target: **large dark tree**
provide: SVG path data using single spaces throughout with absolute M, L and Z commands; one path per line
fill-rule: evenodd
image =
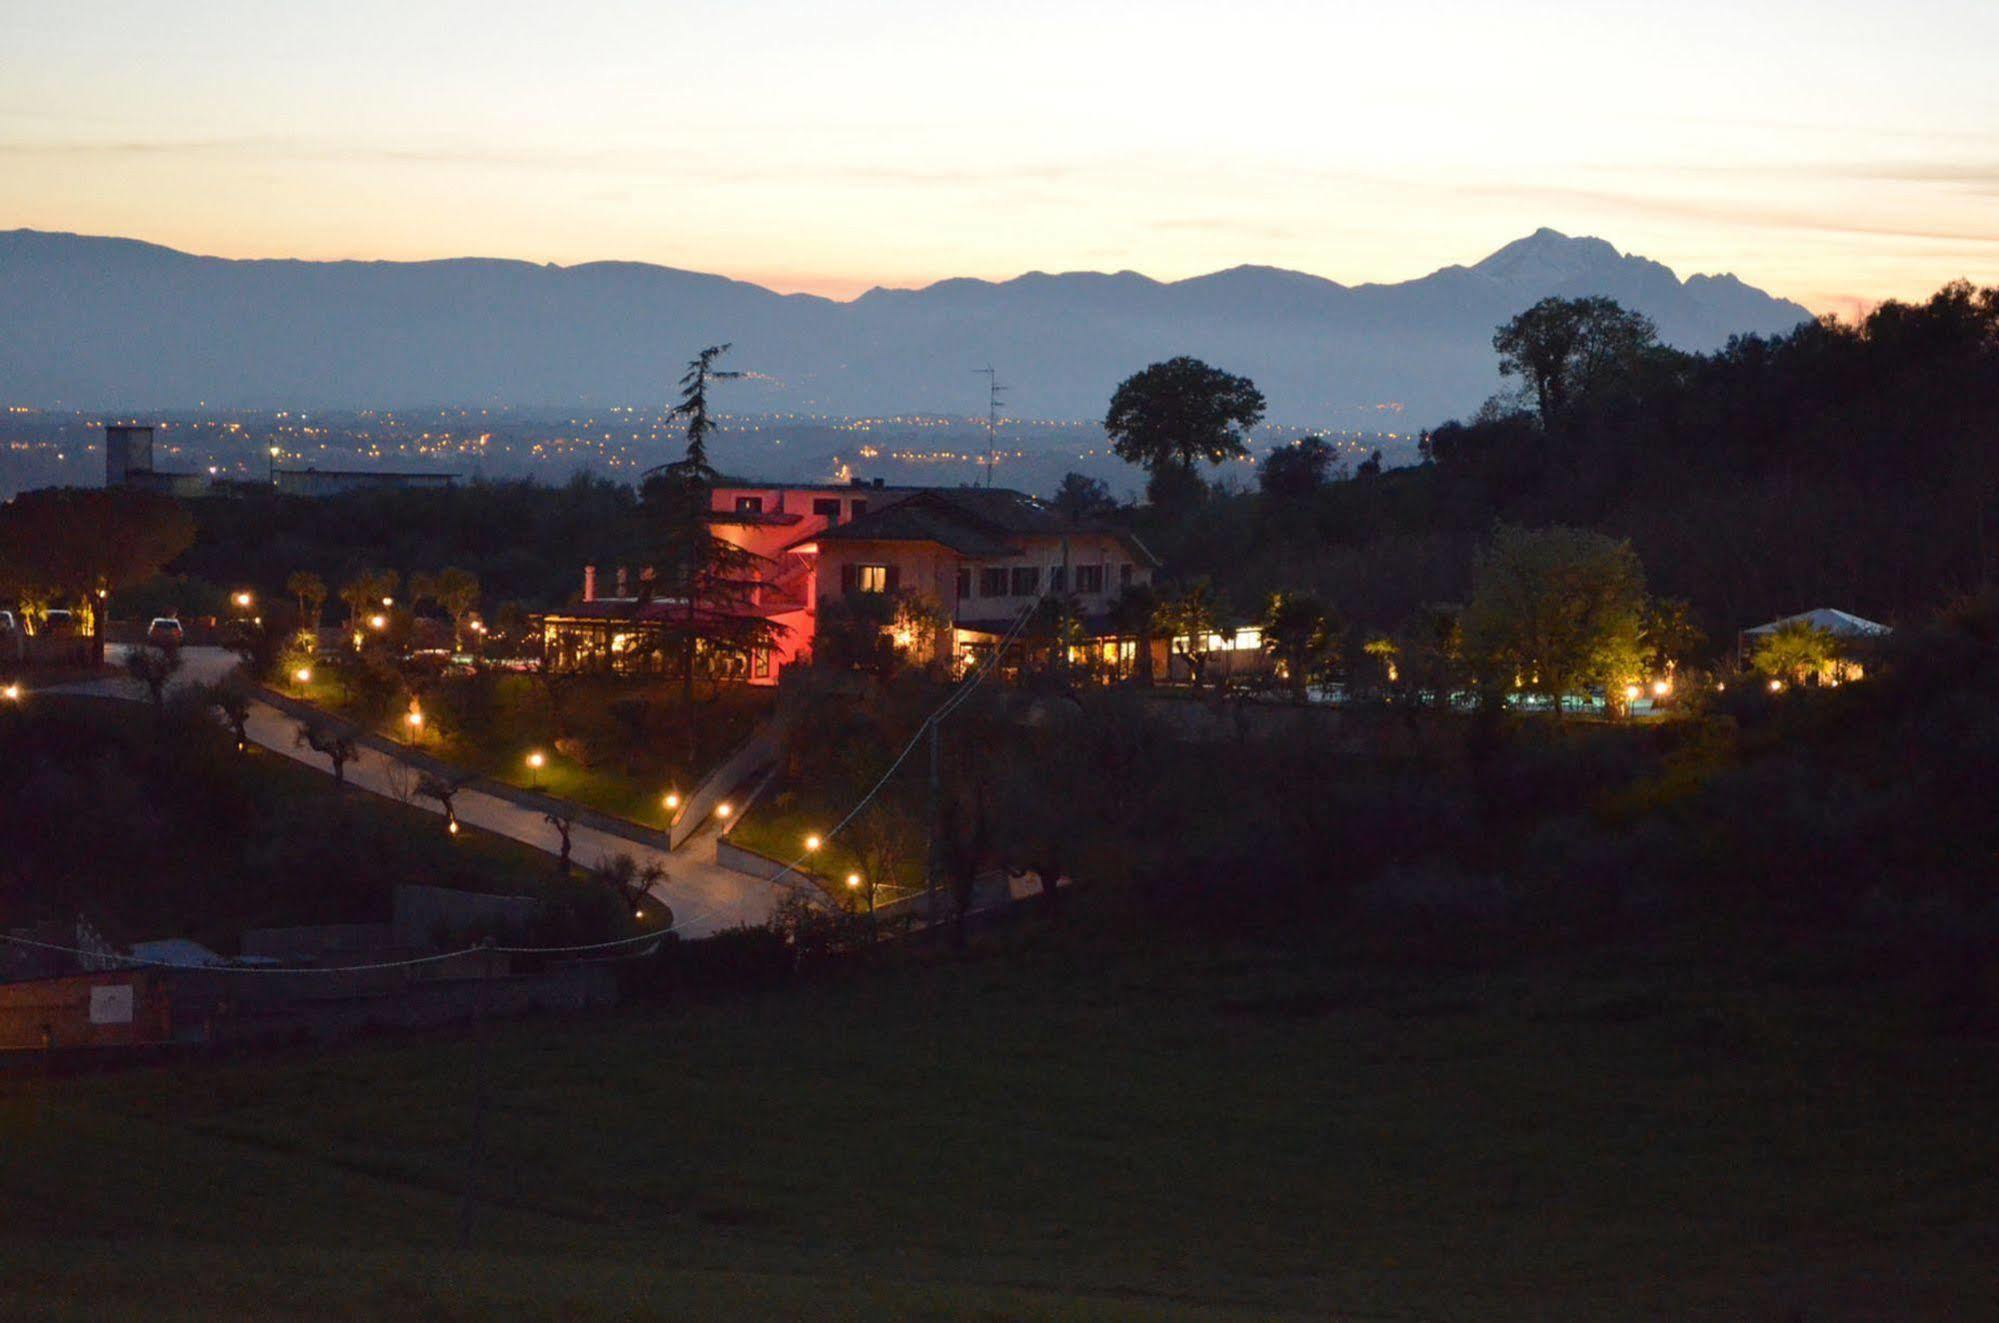
M 1499 352 L 1501 376 L 1521 378 L 1526 392 L 1531 396 L 1544 427 L 1554 427 L 1611 381 L 1629 375 L 1646 354 L 1658 348 L 1656 327 L 1649 319 L 1601 296 L 1570 299 L 1549 296 L 1496 329 L 1492 345 Z
M 1333 472 L 1336 456 L 1332 447 L 1320 436 L 1306 436 L 1270 453 L 1259 466 L 1259 485 L 1265 495 L 1280 499 L 1299 499 L 1313 495 L 1327 483 Z
M 1247 431 L 1263 419 L 1266 401 L 1254 383 L 1184 355 L 1148 367 L 1123 381 L 1114 392 L 1103 424 L 1119 457 L 1146 468 L 1150 474 L 1149 493 L 1154 499 L 1173 491 L 1186 489 L 1200 462 L 1215 464 L 1247 455 Z
M 686 419 L 687 450 L 684 458 L 669 467 L 685 477 L 711 484 L 716 474 L 708 460 L 706 441 L 713 427 L 708 408 L 707 392 L 710 382 L 739 378 L 739 372 L 717 370 L 713 364 L 732 347 L 729 343 L 704 348 L 690 361 L 680 382 L 681 398 L 673 411 L 674 415 Z

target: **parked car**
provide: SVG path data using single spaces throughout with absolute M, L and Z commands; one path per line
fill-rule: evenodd
M 69 609 L 55 608 L 45 611 L 39 632 L 42 636 L 56 638 L 74 637 L 78 631 L 74 615 Z
M 153 646 L 170 649 L 178 648 L 184 640 L 184 634 L 180 621 L 171 617 L 161 617 L 152 619 L 147 632 L 147 642 Z

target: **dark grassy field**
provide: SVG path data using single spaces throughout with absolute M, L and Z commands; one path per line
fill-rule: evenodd
M 893 970 L 683 1011 L 632 1010 L 602 1021 L 517 1023 L 489 1035 L 69 1079 L 0 1074 L 0 1318 L 719 1318 L 1958 1319 L 1992 1316 L 1999 1076 L 1989 1044 L 1937 1035 L 1904 999 L 1822 983 L 1753 992 L 1706 972 L 1422 978 L 1323 974 L 1245 956 L 1140 967 L 1047 947 L 950 966 Z M 468 1171 L 480 1195 L 469 1253 L 455 1244 Z M 492 1101 L 478 1158 L 470 1143 L 483 1054 Z

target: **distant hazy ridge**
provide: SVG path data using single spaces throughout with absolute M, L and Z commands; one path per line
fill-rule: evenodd
M 607 262 L 565 267 L 478 258 L 405 263 L 211 259 L 131 240 L 13 230 L 0 235 L 0 404 L 122 409 L 251 406 L 325 407 L 424 404 L 611 404 L 665 401 L 682 362 L 704 344 L 734 341 L 730 365 L 765 375 L 728 388 L 725 408 L 840 413 L 983 412 L 984 381 L 969 370 L 991 362 L 1009 385 L 1009 413 L 1032 418 L 1099 417 L 1117 380 L 1151 360 L 1186 352 L 1254 378 L 1268 395 L 1273 422 L 1414 429 L 1472 409 L 1498 385 L 1489 338 L 1497 323 L 1547 294 L 1606 294 L 1653 317 L 1668 343 L 1705 351 L 1739 332 L 1783 332 L 1810 313 L 1725 275 L 1679 278 L 1664 265 L 1544 229 L 1479 261 L 1399 284 L 1351 286 L 1275 268 L 1245 267 L 1165 284 L 1134 273 L 1030 274 L 1001 283 L 955 278 L 918 290 L 876 289 L 849 303 L 773 292 L 745 282 L 647 264 Z

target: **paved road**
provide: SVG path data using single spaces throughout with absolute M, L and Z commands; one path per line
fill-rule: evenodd
M 741 924 L 766 921 L 781 895 L 778 887 L 716 864 L 716 845 L 722 824 L 711 821 L 672 853 L 580 824 L 572 827 L 572 859 L 587 868 L 621 853 L 629 853 L 642 865 L 654 861 L 667 870 L 667 879 L 652 892 L 673 910 L 678 931 L 693 938 Z M 467 789 L 455 796 L 458 820 L 556 854 L 560 851 L 559 835 L 540 812 L 488 793 Z M 328 772 L 326 759 L 296 745 L 297 721 L 265 702 L 252 701 L 247 733 L 255 744 Z M 399 798 L 395 759 L 364 745 L 345 769 L 349 783 L 389 798 Z M 175 684 L 213 682 L 230 673 L 237 661 L 227 650 L 192 646 L 182 649 L 183 665 Z M 144 690 L 125 678 L 109 678 L 60 687 L 52 692 L 88 694 L 123 699 L 142 699 Z M 121 665 L 126 648 L 113 644 L 107 651 L 107 661 Z M 410 799 L 417 808 L 442 813 L 432 800 Z

